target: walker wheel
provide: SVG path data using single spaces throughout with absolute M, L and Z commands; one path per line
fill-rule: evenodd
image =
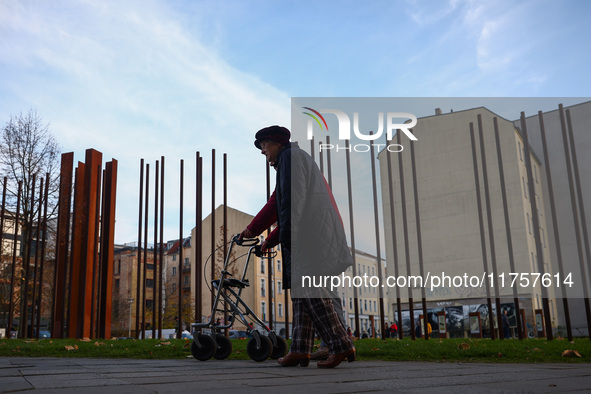
M 215 354 L 217 349 L 217 345 L 215 339 L 208 335 L 198 334 L 197 338 L 201 346 L 200 348 L 195 341 L 194 339 L 191 344 L 191 352 L 194 358 L 200 361 L 206 361 L 210 359 Z
M 266 336 L 260 335 L 260 347 L 257 348 L 256 338 L 251 338 L 247 345 L 247 353 L 251 359 L 255 361 L 260 362 L 267 360 L 272 353 L 273 347 L 271 340 Z
M 232 343 L 229 338 L 222 334 L 217 334 L 215 340 L 217 344 L 217 348 L 213 356 L 215 359 L 222 360 L 228 358 L 232 351 Z
M 274 336 L 276 337 L 277 345 L 273 347 L 272 354 L 271 352 L 270 358 L 273 359 L 278 359 L 286 355 L 288 348 L 287 341 L 282 337 L 278 335 Z

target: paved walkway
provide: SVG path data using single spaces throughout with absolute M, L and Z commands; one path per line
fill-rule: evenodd
M 10 358 L 0 358 L 0 392 L 71 393 L 107 393 L 111 394 L 128 393 L 166 393 L 215 391 L 226 393 L 305 393 L 390 392 L 394 391 L 424 393 L 532 392 L 539 393 L 548 392 L 591 391 L 591 364 L 502 364 L 359 361 L 351 364 L 345 362 L 333 370 L 320 370 L 313 361 L 308 368 L 294 367 L 281 367 L 273 360 L 260 363 L 252 361 L 227 361 L 210 360 L 203 363 L 193 359 L 173 360 L 138 360 L 39 358 Z

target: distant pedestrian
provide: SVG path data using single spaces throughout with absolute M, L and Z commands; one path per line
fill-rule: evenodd
M 510 338 L 510 326 L 509 319 L 507 314 L 507 310 L 505 309 L 503 314 L 502 316 L 503 330 L 504 338 Z

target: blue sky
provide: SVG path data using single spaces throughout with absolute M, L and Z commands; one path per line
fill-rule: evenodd
M 252 144 L 255 130 L 271 124 L 290 124 L 290 97 L 423 97 L 588 96 L 591 91 L 589 38 L 591 3 L 584 1 L 270 1 L 161 1 L 157 0 L 125 1 L 84 0 L 80 1 L 0 0 L 0 121 L 3 125 L 11 115 L 35 108 L 59 140 L 64 152 L 75 151 L 75 160 L 83 160 L 84 149 L 92 147 L 120 161 L 116 242 L 128 242 L 137 239 L 137 195 L 140 157 L 152 164 L 164 154 L 167 168 L 166 216 L 171 218 L 166 227 L 165 239 L 177 237 L 178 203 L 177 199 L 179 159 L 185 159 L 187 231 L 192 227 L 194 190 L 193 176 L 195 151 L 201 151 L 205 161 L 204 213 L 209 211 L 211 149 L 216 149 L 217 168 L 221 170 L 221 153 L 228 153 L 229 206 L 254 214 L 264 201 L 264 161 Z M 221 189 L 215 192 L 221 204 Z

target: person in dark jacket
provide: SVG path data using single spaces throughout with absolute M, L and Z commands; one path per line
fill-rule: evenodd
M 328 289 L 307 287 L 303 276 L 318 275 L 338 275 L 352 264 L 352 258 L 347 245 L 342 223 L 331 192 L 316 164 L 308 154 L 289 142 L 290 130 L 280 126 L 271 126 L 258 131 L 255 136 L 255 145 L 277 171 L 275 191 L 267 203 L 242 233 L 240 237 L 253 238 L 277 222 L 277 226 L 262 244 L 263 251 L 281 243 L 282 248 L 283 278 L 283 288 L 291 289 L 293 317 L 292 343 L 288 354 L 277 361 L 283 366 L 308 366 L 313 346 L 315 328 L 327 343 L 330 355 L 326 361 L 319 361 L 317 366 L 321 368 L 332 368 L 338 366 L 345 358 L 350 362 L 355 361 L 355 349 L 336 313 Z

